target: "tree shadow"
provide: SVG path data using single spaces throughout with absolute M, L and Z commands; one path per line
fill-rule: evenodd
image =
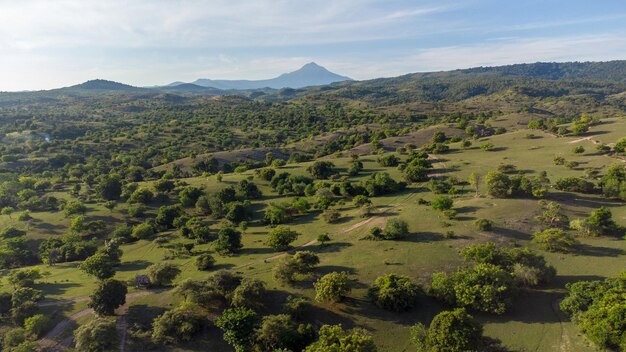
M 474 206 L 464 206 L 462 207 L 453 209 L 456 210 L 457 214 L 460 214 L 473 213 L 481 209 L 480 207 Z
M 443 236 L 441 234 L 433 232 L 420 232 L 416 233 L 411 233 L 405 238 L 399 241 L 405 242 L 420 243 L 438 241 L 443 240 Z
M 494 227 L 493 232 L 497 234 L 502 235 L 509 238 L 517 240 L 529 240 L 531 236 L 531 235 L 528 234 L 517 230 L 501 227 Z
M 260 254 L 279 254 L 282 252 L 280 251 L 276 251 L 275 249 L 267 247 L 259 248 L 247 248 L 245 247 L 241 249 L 235 254 L 239 255 Z
M 321 244 L 310 249 L 306 248 L 309 250 L 319 253 L 330 253 L 339 252 L 343 249 L 352 246 L 352 244 L 348 242 L 332 242 L 332 238 L 331 237 L 331 242 L 325 243 L 327 244 L 321 245 Z
M 129 271 L 133 271 L 145 269 L 150 265 L 152 264 L 152 263 L 145 260 L 132 260 L 134 261 L 123 262 L 121 266 L 117 268 L 117 270 L 122 272 Z
M 63 283 L 59 283 L 43 282 L 44 283 L 39 283 L 35 285 L 36 288 L 41 290 L 48 295 L 60 295 L 66 292 L 68 289 L 81 286 L 80 284 L 76 283 L 71 283 L 67 282 Z
M 614 248 L 598 246 L 592 246 L 585 244 L 581 244 L 576 247 L 576 253 L 580 255 L 586 256 L 603 257 L 616 257 L 624 254 L 624 251 L 618 248 Z
M 354 268 L 350 267 L 334 265 L 323 265 L 325 266 L 320 266 L 315 270 L 319 273 L 323 275 L 333 272 L 346 272 L 350 275 L 356 275 L 358 271 Z

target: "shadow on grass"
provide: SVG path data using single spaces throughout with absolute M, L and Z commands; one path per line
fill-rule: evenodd
M 143 260 L 134 260 L 132 261 L 124 262 L 117 270 L 122 272 L 127 271 L 134 271 L 144 269 L 153 263 Z
M 416 233 L 411 233 L 405 238 L 399 241 L 406 242 L 420 243 L 427 242 L 439 241 L 444 239 L 442 235 L 438 233 L 432 232 L 420 232 Z
M 507 228 L 499 227 L 495 227 L 493 231 L 493 233 L 512 239 L 519 240 L 530 240 L 531 236 L 532 235 L 516 230 Z
M 597 246 L 592 246 L 585 244 L 580 244 L 577 247 L 576 255 L 577 254 L 585 256 L 604 257 L 616 257 L 624 254 L 624 251 L 618 248 L 614 248 Z
M 66 292 L 68 289 L 81 286 L 80 284 L 74 283 L 53 283 L 47 282 L 34 285 L 36 288 L 43 291 L 47 295 L 60 295 Z

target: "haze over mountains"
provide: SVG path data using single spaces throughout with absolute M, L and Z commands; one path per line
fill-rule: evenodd
M 352 80 L 351 78 L 344 76 L 338 75 L 315 63 L 311 62 L 297 70 L 292 72 L 283 74 L 275 78 L 262 80 L 223 80 L 199 79 L 190 83 L 198 86 L 216 88 L 224 90 L 243 90 L 269 88 L 275 89 L 290 88 L 296 89 L 311 86 L 325 85 L 337 82 Z M 175 82 L 168 85 L 168 87 L 178 86 L 184 84 L 183 82 Z

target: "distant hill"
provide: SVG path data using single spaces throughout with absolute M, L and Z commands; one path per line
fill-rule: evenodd
M 339 75 L 329 71 L 323 67 L 312 62 L 305 65 L 297 71 L 283 74 L 275 78 L 263 80 L 221 80 L 199 79 L 191 83 L 199 86 L 210 87 L 226 90 L 244 90 L 268 88 L 276 89 L 289 88 L 300 88 L 312 86 L 326 85 L 332 83 L 352 80 L 348 77 Z M 168 85 L 168 87 L 180 85 L 179 81 Z
M 109 90 L 113 91 L 122 90 L 130 91 L 135 90 L 141 90 L 141 88 L 136 87 L 129 85 L 117 82 L 107 80 L 99 79 L 93 79 L 95 80 L 90 80 L 83 83 L 72 86 L 66 88 L 73 89 L 77 89 L 100 90 Z

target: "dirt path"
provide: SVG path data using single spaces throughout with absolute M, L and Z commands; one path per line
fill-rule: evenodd
M 39 343 L 40 349 L 48 349 L 54 352 L 60 352 L 70 347 L 73 342 L 73 337 L 70 336 L 59 342 L 57 339 L 80 318 L 90 315 L 94 313 L 93 309 L 88 308 L 75 313 L 69 317 L 64 319 L 60 322 L 40 339 Z M 126 340 L 127 324 L 125 313 L 128 312 L 129 302 L 136 298 L 159 293 L 164 292 L 166 289 L 159 289 L 157 290 L 150 290 L 133 292 L 126 295 L 126 302 L 122 307 L 118 308 L 118 312 L 119 318 L 117 324 L 118 335 L 120 338 L 120 350 L 124 352 Z M 41 302 L 40 306 L 62 305 L 89 300 L 89 297 L 78 297 L 68 300 L 52 302 Z
M 596 145 L 599 144 L 600 144 L 600 142 L 591 138 L 592 137 L 584 137 L 582 138 L 567 142 L 569 144 L 573 144 L 585 141 L 589 141 Z

